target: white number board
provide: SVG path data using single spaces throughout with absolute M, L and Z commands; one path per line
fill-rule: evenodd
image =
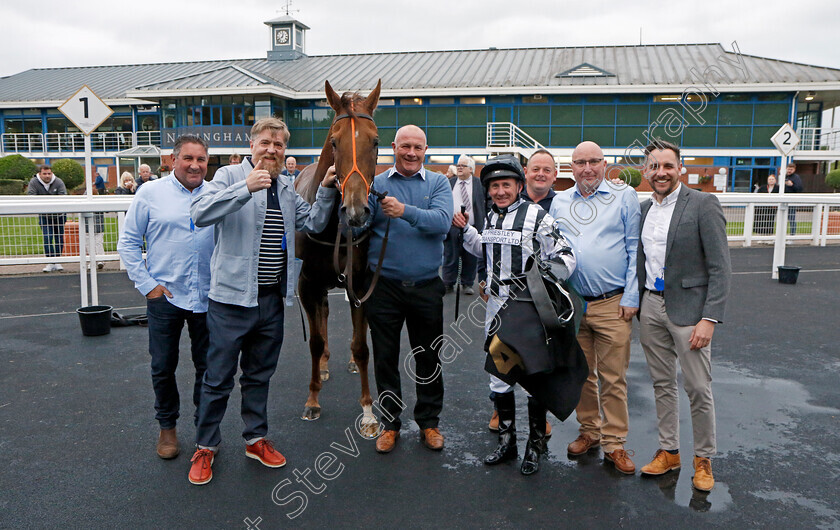
M 84 134 L 88 135 L 106 120 L 114 111 L 98 97 L 90 88 L 85 85 L 58 108 L 63 114 L 81 130 Z
M 782 155 L 787 156 L 791 154 L 799 143 L 800 142 L 800 138 L 790 124 L 786 122 L 771 138 L 772 142 L 781 153 Z

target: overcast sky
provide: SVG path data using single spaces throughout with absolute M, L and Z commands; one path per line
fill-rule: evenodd
M 385 2 L 370 0 L 298 0 L 292 3 L 292 15 L 310 27 L 306 52 L 311 55 L 343 53 L 517 47 L 541 47 L 639 44 L 641 27 L 643 43 L 722 43 L 728 51 L 737 40 L 741 53 L 840 68 L 840 0 L 708 0 L 701 2 L 673 2 L 676 6 L 653 0 L 624 1 L 604 0 L 567 1 L 453 0 L 427 0 L 423 2 Z M 285 1 L 251 0 L 141 0 L 118 2 L 110 0 L 1 0 L 0 5 L 0 77 L 35 68 L 264 57 L 269 46 L 269 30 L 261 22 L 284 14 Z

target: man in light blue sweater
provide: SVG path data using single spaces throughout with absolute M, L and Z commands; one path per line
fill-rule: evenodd
M 369 261 L 371 270 L 376 268 L 381 252 L 385 252 L 380 278 L 372 295 L 365 305 L 365 311 L 370 325 L 379 404 L 383 412 L 382 422 L 385 429 L 377 440 L 376 448 L 379 453 L 392 452 L 398 438 L 401 424 L 399 414 L 405 406 L 402 401 L 399 369 L 400 335 L 405 322 L 416 368 L 410 376 L 416 383 L 417 401 L 414 408 L 414 418 L 421 430 L 421 439 L 428 449 L 442 450 L 444 441 L 437 426 L 443 403 L 443 379 L 438 353 L 440 346 L 435 340 L 443 335 L 443 297 L 445 288 L 438 274 L 443 254 L 443 241 L 450 228 L 453 216 L 453 202 L 451 188 L 445 176 L 425 169 L 423 164 L 427 147 L 425 133 L 413 124 L 398 129 L 393 145 L 395 166 L 374 178 L 373 189 L 388 195 L 380 202 L 371 197 L 369 204 L 371 211 Z M 389 219 L 390 231 L 387 246 L 383 250 L 383 240 Z

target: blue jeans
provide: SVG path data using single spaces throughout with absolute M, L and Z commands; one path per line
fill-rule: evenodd
M 53 215 L 43 214 L 39 216 L 39 222 L 43 235 L 45 254 L 48 257 L 57 257 L 61 256 L 63 250 L 64 230 L 64 216 L 59 216 Z
M 180 401 L 175 374 L 180 354 L 179 344 L 182 330 L 186 321 L 191 341 L 192 360 L 195 368 L 195 378 L 193 392 L 193 402 L 195 406 L 195 422 L 197 418 L 201 384 L 206 367 L 206 360 L 209 342 L 209 337 L 205 313 L 196 313 L 176 307 L 163 296 L 155 299 L 147 300 L 147 309 L 149 340 L 149 351 L 151 358 L 151 372 L 155 398 L 156 419 L 159 423 L 161 429 L 169 429 L 175 427 L 179 415 Z
M 210 299 L 207 321 L 210 332 L 210 348 L 208 352 L 207 367 L 202 386 L 196 437 L 196 444 L 206 447 L 217 447 L 221 441 L 220 426 L 234 382 L 238 362 L 243 372 L 239 378 L 242 399 L 241 414 L 244 425 L 243 436 L 246 440 L 265 436 L 267 432 L 267 402 L 270 378 L 275 371 L 283 341 L 284 325 L 284 298 L 279 289 L 275 292 L 260 293 L 257 307 L 246 307 L 216 302 Z

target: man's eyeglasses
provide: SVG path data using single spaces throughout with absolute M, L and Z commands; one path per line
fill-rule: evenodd
M 456 168 L 461 168 L 461 169 L 470 167 L 467 165 L 456 165 Z
M 601 163 L 605 158 L 594 158 L 592 159 L 587 159 L 573 160 L 572 162 L 576 167 L 581 168 L 585 167 L 587 163 L 591 166 L 595 166 Z

